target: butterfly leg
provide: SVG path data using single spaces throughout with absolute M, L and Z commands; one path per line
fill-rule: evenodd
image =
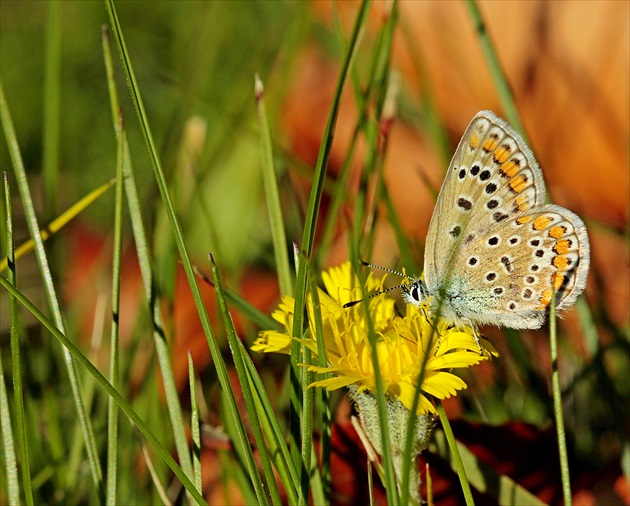
M 469 318 L 464 318 L 467 320 L 468 324 L 472 330 L 480 355 L 483 355 L 483 351 L 481 346 L 480 343 L 480 338 L 477 332 L 476 326 L 474 325 L 473 321 Z
M 438 336 L 437 337 L 437 346 L 434 355 L 436 357 L 439 350 L 441 342 L 441 337 L 438 331 L 438 326 L 431 323 L 431 324 L 433 331 L 432 335 Z M 427 321 L 431 322 L 431 320 L 428 315 L 428 314 L 424 308 L 424 307 L 420 306 L 420 310 L 422 311 L 424 317 Z

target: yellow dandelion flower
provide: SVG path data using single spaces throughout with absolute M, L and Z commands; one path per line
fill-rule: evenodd
M 362 298 L 363 294 L 358 280 L 352 272 L 350 262 L 321 274 L 326 290 L 319 290 L 320 310 L 322 317 L 324 341 L 328 365 L 324 367 L 310 365 L 308 370 L 322 374 L 329 373 L 331 377 L 311 383 L 310 387 L 324 387 L 331 390 L 343 387 L 355 386 L 360 391 L 375 391 L 376 380 L 364 304 L 368 304 L 368 309 L 377 338 L 376 346 L 381 377 L 388 396 L 398 399 L 407 409 L 411 409 L 420 377 L 420 400 L 417 413 L 436 413 L 431 398 L 443 399 L 456 395 L 457 391 L 466 388 L 465 382 L 450 371 L 454 368 L 461 368 L 477 364 L 497 354 L 490 344 L 483 340 L 481 355 L 472 328 L 457 329 L 442 322 L 431 322 L 429 304 L 420 307 L 410 304 L 406 305 L 404 317 L 396 314 L 394 298 L 385 293 L 356 306 L 344 308 L 345 303 Z M 272 316 L 286 328 L 286 333 L 274 331 L 263 331 L 252 348 L 255 351 L 289 353 L 291 340 L 290 336 L 295 300 L 286 296 Z M 366 294 L 372 294 L 382 289 L 382 280 L 378 280 L 370 275 L 366 283 Z M 311 336 L 316 336 L 313 302 L 309 296 L 307 306 Z M 312 338 L 299 340 L 317 355 L 317 342 Z

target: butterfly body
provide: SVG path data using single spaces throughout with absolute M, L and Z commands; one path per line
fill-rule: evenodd
M 521 136 L 491 111 L 481 111 L 472 120 L 460 142 L 446 174 L 429 227 L 425 248 L 424 281 L 413 281 L 424 285 L 414 292 L 410 289 L 405 290 L 408 301 L 418 303 L 428 296 L 432 297 L 432 308 L 449 321 L 499 325 L 519 329 L 536 329 L 543 325 L 554 292 L 558 310 L 569 307 L 584 289 L 590 262 L 590 250 L 586 227 L 577 215 L 557 205 L 545 204 L 546 191 L 541 169 Z

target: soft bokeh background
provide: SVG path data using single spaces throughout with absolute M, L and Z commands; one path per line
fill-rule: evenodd
M 163 164 L 175 197 L 188 248 L 200 268 L 207 269 L 207 253 L 213 251 L 228 286 L 268 313 L 278 300 L 270 233 L 264 202 L 253 86 L 255 72 L 264 81 L 289 242 L 300 241 L 303 214 L 344 46 L 335 26 L 347 37 L 357 9 L 356 2 L 117 2 L 116 6 Z M 568 388 L 567 417 L 576 474 L 586 481 L 576 492 L 616 500 L 629 492 L 619 475 L 620 458 L 628 428 L 627 340 L 630 311 L 630 255 L 628 245 L 630 201 L 629 129 L 630 115 L 630 4 L 626 2 L 480 2 L 480 8 L 512 89 L 533 151 L 542 167 L 553 201 L 579 214 L 587 224 L 592 247 L 592 267 L 585 296 L 591 310 L 596 338 L 589 340 L 575 311 L 568 312 L 561 324 L 563 335 L 562 382 Z M 60 180 L 52 195 L 46 194 L 50 185 L 42 176 L 47 62 L 49 3 L 1 0 L 0 5 L 0 73 L 38 209 L 44 223 L 115 174 L 116 146 L 111 120 L 101 45 L 101 26 L 108 21 L 101 2 L 61 2 L 62 17 L 58 133 Z M 418 253 L 413 271 L 422 265 L 422 246 L 439 186 L 455 146 L 472 116 L 481 109 L 503 112 L 464 2 L 402 2 L 391 65 L 403 78 L 398 117 L 391 131 L 385 163 L 385 181 L 403 227 Z M 213 400 L 214 379 L 209 352 L 179 266 L 121 68 L 117 68 L 116 78 L 147 223 L 153 240 L 157 276 L 164 298 L 175 371 L 183 391 L 187 380 L 186 350 L 191 350 Z M 98 298 L 109 291 L 113 191 L 108 193 L 53 239 L 51 248 L 72 334 L 87 348 Z M 471 391 L 448 407 L 454 417 L 481 419 L 492 424 L 522 419 L 546 430 L 550 424 L 530 381 L 513 372 L 514 363 L 500 329 L 486 330 L 504 356 L 471 379 Z M 158 381 L 150 341 L 137 341 L 148 324 L 129 230 L 123 276 L 123 338 L 129 345 L 128 386 L 131 397 Z M 351 90 L 346 90 L 328 174 L 334 182 L 353 134 L 358 111 Z M 547 335 L 544 331 L 522 334 L 543 390 L 550 371 Z M 377 221 L 374 263 L 401 268 L 392 227 L 383 219 Z M 357 61 L 359 74 L 364 73 L 374 38 L 390 2 L 375 2 Z M 41 307 L 46 306 L 32 255 L 19 261 L 21 288 Z M 351 193 L 324 266 L 337 264 L 349 257 L 345 221 L 352 213 Z M 60 374 L 38 354 L 33 360 L 32 388 L 47 388 Z M 352 186 L 358 189 L 366 146 L 361 147 L 354 160 Z M 241 337 L 250 343 L 258 329 L 236 314 Z M 283 359 L 261 359 L 270 378 L 284 371 Z M 49 347 L 47 336 L 31 326 L 28 337 L 35 346 Z M 27 232 L 16 197 L 14 207 L 18 238 L 25 239 Z M 8 357 L 8 320 L 2 317 L 0 340 L 4 359 Z M 0 145 L 0 163 L 14 185 L 5 141 Z M 207 466 L 205 478 L 208 485 L 219 479 L 220 469 Z M 206 288 L 209 311 L 214 311 L 212 289 Z M 544 500 L 558 500 L 557 490 L 550 490 Z M 1 293 L 0 311 L 6 311 L 6 293 Z M 211 408 L 208 423 L 219 423 Z M 535 455 L 523 455 L 523 462 L 536 461 Z M 348 407 L 337 415 L 342 423 Z

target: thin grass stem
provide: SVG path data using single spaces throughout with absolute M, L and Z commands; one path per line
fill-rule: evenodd
M 467 477 L 460 453 L 446 413 L 442 403 L 439 399 L 437 402 L 437 409 L 441 424 L 443 428 L 448 444 L 454 467 L 459 479 L 466 504 L 468 506 L 474 505 L 474 502 L 471 489 Z
M 194 475 L 194 482 L 198 491 L 202 494 L 202 480 L 201 457 L 201 440 L 200 431 L 199 408 L 197 398 L 196 380 L 193 359 L 190 350 L 188 354 L 190 397 L 191 401 L 191 422 L 192 444 L 192 456 Z
M 48 260 L 43 244 L 40 227 L 37 219 L 22 157 L 2 84 L 0 82 L 0 116 L 8 146 L 10 155 L 25 213 L 30 234 L 36 245 L 36 254 L 49 306 L 54 318 L 56 327 L 60 329 L 61 333 L 65 334 L 65 327 L 60 305 Z M 98 491 L 97 495 L 101 501 L 104 497 L 102 471 L 94 437 L 93 427 L 89 418 L 86 413 L 81 395 L 81 387 L 72 357 L 67 349 L 63 349 L 64 363 L 71 387 L 74 403 L 77 410 L 78 421 L 85 442 L 92 478 Z
M 341 95 L 358 46 L 359 36 L 367 21 L 369 1 L 364 0 L 358 12 L 336 86 L 313 177 L 313 181 L 306 214 L 301 249 L 303 254 L 299 263 L 296 285 L 295 314 L 292 331 L 292 336 L 298 338 L 302 336 L 306 298 L 307 276 L 310 268 L 308 264 L 312 254 L 317 218 L 321 201 L 324 182 L 332 145 L 341 99 Z M 300 424 L 297 418 L 302 409 L 301 391 L 302 387 L 299 381 L 298 360 L 300 356 L 300 343 L 293 339 L 291 351 L 290 399 L 291 405 L 290 432 L 292 457 L 296 466 L 300 466 L 300 473 L 304 473 L 308 464 L 303 462 L 300 453 Z M 302 488 L 300 492 L 302 496 L 301 500 L 308 495 L 308 491 Z M 300 483 L 308 483 L 302 479 Z
M 7 289 L 51 333 L 77 362 L 112 396 L 122 410 L 138 428 L 145 438 L 152 445 L 163 460 L 173 471 L 199 504 L 207 504 L 203 498 L 197 491 L 188 477 L 144 421 L 105 377 L 81 351 L 78 347 L 67 338 L 48 317 L 41 312 L 24 294 L 10 283 L 5 277 L 0 275 L 0 285 Z
M 10 334 L 11 346 L 11 359 L 15 416 L 15 431 L 12 427 L 4 374 L 4 369 L 0 359 L 0 420 L 5 458 L 8 496 L 10 505 L 16 505 L 20 503 L 20 491 L 17 464 L 14 441 L 17 443 L 24 487 L 24 499 L 28 506 L 33 506 L 33 494 L 30 470 L 30 462 L 26 435 L 23 382 L 22 377 L 19 323 L 19 309 L 16 298 L 9 295 Z M 10 187 L 7 173 L 3 172 L 3 178 L 5 203 L 7 260 L 9 265 L 8 280 L 15 287 L 17 280 L 13 235 L 13 224 Z
M 519 115 L 511 88 L 504 73 L 496 51 L 487 31 L 486 26 L 478 6 L 476 0 L 466 0 L 466 4 L 484 56 L 508 122 L 520 133 L 527 144 L 530 145 L 529 141 Z
M 551 297 L 550 314 L 550 347 L 552 370 L 552 386 L 554 411 L 556 426 L 558 447 L 562 487 L 564 502 L 565 506 L 570 506 L 572 502 L 571 486 L 570 477 L 563 412 L 558 359 L 557 321 L 556 314 L 556 294 L 554 290 Z
M 122 123 L 122 116 L 120 116 L 117 140 L 117 163 L 114 226 L 114 238 L 112 268 L 112 292 L 111 297 L 112 313 L 110 349 L 110 368 L 109 375 L 110 381 L 114 388 L 119 389 L 120 378 L 119 361 L 120 301 L 123 223 L 124 189 L 123 179 L 125 158 L 124 129 Z M 106 504 L 113 506 L 117 503 L 117 497 L 118 481 L 117 476 L 118 464 L 118 408 L 111 397 L 108 400 L 108 441 L 106 491 Z
M 121 136 L 124 150 L 124 181 L 125 189 L 144 289 L 145 297 L 152 317 L 153 327 L 153 336 L 159 363 L 163 383 L 177 451 L 183 470 L 188 476 L 192 476 L 193 471 L 180 401 L 173 373 L 170 352 L 164 336 L 164 322 L 162 318 L 159 298 L 155 296 L 155 283 L 150 256 L 150 251 L 147 240 L 129 152 L 129 147 L 126 134 L 120 131 L 119 110 L 117 106 L 119 102 L 113 75 L 113 67 L 109 45 L 108 31 L 103 29 L 103 47 L 105 64 L 107 72 L 113 123 L 117 136 Z
M 230 315 L 222 288 L 222 284 L 214 260 L 210 254 L 210 263 L 220 312 L 222 316 L 227 337 L 241 388 L 254 438 L 256 442 L 272 503 L 280 505 L 281 501 L 263 436 L 260 421 L 256 414 L 255 404 L 244 361 L 243 349 L 239 344 L 239 340 Z M 260 502 L 268 503 L 267 497 L 264 493 L 264 485 L 256 467 L 255 473 L 249 474 Z M 253 455 L 247 444 L 246 453 L 253 463 Z

